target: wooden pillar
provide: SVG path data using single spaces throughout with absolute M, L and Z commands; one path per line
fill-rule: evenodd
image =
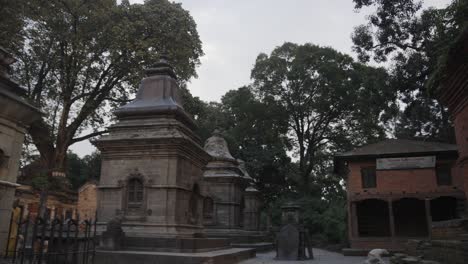
M 430 199 L 426 198 L 425 201 L 425 207 L 426 219 L 427 225 L 428 237 L 431 237 L 431 231 L 432 221 L 431 210 L 430 203 Z
M 396 236 L 395 229 L 395 225 L 393 209 L 393 203 L 392 199 L 388 199 L 388 206 L 389 214 L 390 232 L 392 240 L 392 241 L 395 240 Z

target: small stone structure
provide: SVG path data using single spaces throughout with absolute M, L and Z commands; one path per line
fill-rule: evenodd
M 40 111 L 24 99 L 26 91 L 15 82 L 9 78 L 9 73 L 10 65 L 16 61 L 7 51 L 0 47 L 0 144 L 0 240 L 0 255 L 4 254 L 8 232 L 10 219 L 14 198 L 15 188 L 19 186 L 16 182 L 18 173 L 19 163 L 24 136 L 27 128 L 31 123 L 40 118 Z
M 301 223 L 300 206 L 292 203 L 282 206 L 282 221 L 283 225 L 277 235 L 276 240 L 276 260 L 299 260 L 312 259 L 314 258 L 312 248 L 306 231 Z
M 212 158 L 206 166 L 203 174 L 204 188 L 203 192 L 208 200 L 214 202 L 214 207 L 206 208 L 204 213 L 205 225 L 210 228 L 235 229 L 240 229 L 243 223 L 243 213 L 245 205 L 244 190 L 249 184 L 248 179 L 244 177 L 244 173 L 240 168 L 238 162 L 234 159 L 230 153 L 227 143 L 218 130 L 215 130 L 212 136 L 206 140 L 204 149 Z M 213 212 L 208 211 L 212 208 Z
M 88 181 L 79 188 L 78 193 L 77 211 L 81 219 L 93 219 L 96 217 L 97 205 L 97 186 L 96 182 L 92 181 Z
M 146 71 L 146 77 L 142 80 L 135 100 L 115 110 L 118 122 L 109 128 L 109 133 L 94 142 L 101 152 L 102 158 L 101 175 L 98 190 L 98 219 L 104 223 L 117 216 L 122 216 L 122 227 L 127 236 L 190 237 L 202 230 L 202 197 L 200 191 L 200 185 L 203 175 L 202 169 L 210 158 L 200 145 L 200 141 L 193 131 L 196 127 L 194 122 L 183 109 L 175 74 L 172 68 L 164 57 L 159 63 Z
M 110 127 L 108 134 L 95 141 L 102 157 L 100 181 L 98 187 L 98 209 L 99 233 L 101 237 L 100 249 L 96 253 L 96 262 L 104 264 L 129 263 L 233 263 L 256 255 L 252 248 L 238 249 L 230 247 L 230 240 L 223 237 L 213 238 L 205 238 L 203 218 L 209 214 L 214 215 L 221 227 L 238 228 L 241 220 L 234 215 L 240 216 L 241 193 L 238 189 L 238 178 L 243 179 L 237 163 L 228 153 L 212 151 L 209 155 L 201 146 L 200 141 L 194 132 L 196 125 L 183 108 L 175 73 L 166 58 L 162 57 L 156 65 L 146 71 L 146 77 L 142 80 L 135 100 L 115 110 L 118 122 Z M 205 178 L 213 176 L 213 187 L 214 192 L 210 197 L 216 197 L 210 202 L 205 195 Z M 209 172 L 204 168 L 208 162 L 214 160 L 210 154 L 219 157 L 211 166 Z M 216 137 L 207 144 L 209 149 L 219 143 L 220 139 Z M 230 185 L 224 189 L 223 183 Z M 220 202 L 213 205 L 215 199 Z
M 260 230 L 260 211 L 262 204 L 260 196 L 260 192 L 253 186 L 248 186 L 245 190 L 244 196 L 245 202 L 243 222 L 243 226 L 244 230 L 252 231 L 256 231 Z

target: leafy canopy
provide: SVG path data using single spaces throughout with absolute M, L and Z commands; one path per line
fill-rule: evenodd
M 0 45 L 4 45 L 14 51 L 19 61 L 14 72 L 17 80 L 27 89 L 28 97 L 46 113 L 41 120 L 30 127 L 29 133 L 41 156 L 45 168 L 65 171 L 67 150 L 70 145 L 104 133 L 103 124 L 111 119 L 110 110 L 126 102 L 136 89 L 142 76 L 143 68 L 152 65 L 162 53 L 168 54 L 182 83 L 196 75 L 196 66 L 200 63 L 199 58 L 203 53 L 195 22 L 188 12 L 178 4 L 163 0 L 148 0 L 143 4 L 131 4 L 124 0 L 119 4 L 114 0 L 59 0 L 41 1 L 20 0 L 7 2 L 0 11 L 9 13 L 12 9 L 19 13 L 18 19 L 6 20 L 1 23 L 19 41 L 11 41 L 9 37 L 0 39 Z

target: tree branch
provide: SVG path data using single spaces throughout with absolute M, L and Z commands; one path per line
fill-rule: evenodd
M 74 144 L 74 143 L 88 139 L 94 137 L 104 134 L 108 132 L 109 131 L 105 130 L 103 131 L 99 131 L 91 133 L 87 135 L 75 138 L 72 139 L 70 145 Z

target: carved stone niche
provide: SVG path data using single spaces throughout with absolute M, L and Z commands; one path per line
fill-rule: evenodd
M 6 168 L 8 164 L 8 160 L 9 158 L 4 152 L 1 148 L 0 150 L 0 169 Z
M 137 171 L 135 171 L 128 176 L 124 182 L 121 182 L 123 189 L 123 194 L 124 216 L 124 220 L 133 221 L 145 221 L 148 213 L 146 209 L 147 209 L 147 192 L 146 188 L 147 182 L 145 178 L 142 174 Z
M 188 221 L 189 219 L 189 224 L 194 224 L 194 225 L 198 224 L 199 218 L 199 208 L 198 204 L 201 197 L 200 193 L 200 189 L 198 184 L 194 184 L 192 191 L 190 195 L 189 204 L 189 216 Z

